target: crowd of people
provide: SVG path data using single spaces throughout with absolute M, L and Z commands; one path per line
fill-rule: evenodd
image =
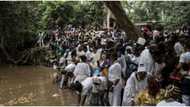
M 62 29 L 58 29 L 53 31 L 42 40 L 43 44 L 49 48 L 51 55 L 46 59 L 49 61 L 49 65 L 60 71 L 61 76 L 56 75 L 56 81 L 59 85 L 60 88 L 64 88 L 68 87 L 73 91 L 77 92 L 80 105 L 95 105 L 126 106 L 131 106 L 135 105 L 148 106 L 165 106 L 169 105 L 182 106 L 190 106 L 190 39 L 189 31 L 188 27 L 183 27 L 183 29 L 175 31 L 168 31 L 158 28 L 152 29 L 149 27 L 142 27 L 141 31 L 143 36 L 139 37 L 137 41 L 132 40 L 128 40 L 127 35 L 125 32 L 119 29 L 101 29 L 89 26 L 85 28 L 69 25 Z

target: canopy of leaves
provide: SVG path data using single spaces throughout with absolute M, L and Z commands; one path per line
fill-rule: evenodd
M 190 2 L 186 1 L 123 1 L 123 6 L 126 10 L 129 16 L 133 22 L 137 22 L 154 21 L 160 22 L 166 26 L 170 26 L 171 28 L 175 26 L 180 25 L 184 23 L 189 23 L 190 13 L 189 9 L 190 7 Z
M 102 24 L 103 18 L 103 2 L 88 2 L 82 3 L 78 1 L 70 1 L 64 2 L 58 1 L 56 2 L 45 2 L 42 4 L 40 4 L 40 6 L 42 13 L 43 13 L 41 22 L 43 25 L 44 29 L 48 29 L 55 28 L 55 26 L 52 26 L 57 24 L 62 27 L 67 24 L 81 25 L 85 25 L 94 23 L 98 24 Z
M 15 54 L 14 48 L 15 49 L 17 49 L 21 51 L 23 49 L 30 48 L 28 47 L 32 46 L 31 40 L 35 39 L 35 35 L 37 31 L 38 27 L 38 25 L 37 21 L 38 21 L 40 17 L 38 17 L 38 12 L 36 11 L 38 3 L 36 2 L 1 2 L 0 5 L 1 9 L 0 7 L 0 36 L 2 40 L 2 36 L 6 41 L 4 45 L 8 48 L 9 52 Z M 26 43 L 28 43 L 28 46 L 26 46 Z

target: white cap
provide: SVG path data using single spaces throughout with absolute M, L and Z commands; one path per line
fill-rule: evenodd
M 147 72 L 146 69 L 145 65 L 144 64 L 140 64 L 138 68 L 138 71 L 136 72 Z
M 137 43 L 141 45 L 145 45 L 146 40 L 144 38 L 140 37 L 139 37 L 137 41 Z

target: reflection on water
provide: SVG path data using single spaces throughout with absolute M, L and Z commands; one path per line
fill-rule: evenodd
M 0 70 L 0 105 L 26 105 L 39 106 L 41 105 L 46 106 L 50 105 L 48 106 L 55 105 L 53 106 L 66 105 L 73 105 L 73 106 L 77 104 L 76 94 L 68 90 L 61 90 L 57 88 L 55 84 L 52 83 L 52 75 L 54 71 L 51 69 L 45 67 L 23 66 L 16 67 L 10 66 L 6 66 L 2 67 L 1 65 Z

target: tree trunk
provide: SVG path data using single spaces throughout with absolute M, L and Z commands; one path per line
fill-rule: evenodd
M 130 21 L 121 5 L 120 1 L 105 1 L 105 4 L 110 10 L 115 17 L 116 19 L 116 21 L 120 28 L 124 30 L 126 32 L 127 36 L 128 39 L 135 40 L 137 39 L 139 35 L 138 36 L 138 32 L 137 30 L 131 21 Z

